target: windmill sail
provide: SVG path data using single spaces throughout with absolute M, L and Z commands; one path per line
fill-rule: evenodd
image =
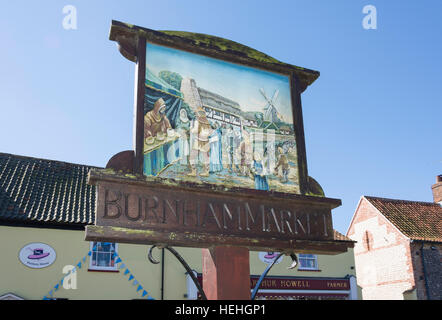
M 272 99 L 269 99 L 265 93 L 266 92 L 262 89 L 259 90 L 267 102 L 267 104 L 265 108 L 264 109 L 264 121 L 274 122 L 273 123 L 281 121 L 279 117 L 279 114 L 274 104 L 278 96 L 279 92 L 279 90 L 275 90 Z

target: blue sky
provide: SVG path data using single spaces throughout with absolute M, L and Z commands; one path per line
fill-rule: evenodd
M 293 124 L 293 115 L 291 109 L 290 82 L 288 76 L 227 62 L 212 58 L 166 47 L 148 43 L 147 46 L 146 60 L 147 66 L 157 77 L 160 71 L 166 70 L 179 73 L 183 78 L 191 78 L 196 81 L 196 85 L 210 91 L 221 95 L 238 103 L 243 111 L 257 111 L 264 112 L 267 102 L 260 92 L 262 88 L 270 100 L 277 90 L 278 94 L 274 98 L 274 105 L 285 121 Z
M 179 30 L 211 34 L 240 42 L 285 62 L 320 71 L 322 76 L 303 94 L 303 113 L 309 174 L 322 185 L 327 196 L 342 199 L 343 205 L 333 211 L 334 228 L 345 233 L 360 196 L 364 195 L 432 202 L 431 186 L 442 170 L 441 131 L 442 107 L 442 28 L 442 2 L 438 0 L 415 1 L 403 0 L 338 0 L 210 1 L 195 0 L 179 1 L 65 1 L 61 0 L 0 2 L 0 38 L 2 42 L 0 53 L 0 152 L 5 152 L 104 167 L 113 154 L 132 148 L 132 125 L 134 64 L 120 55 L 114 42 L 107 40 L 112 19 L 160 30 Z M 362 29 L 363 7 L 367 4 L 376 5 L 378 17 L 377 30 Z M 70 4 L 77 8 L 78 30 L 63 30 L 63 7 Z

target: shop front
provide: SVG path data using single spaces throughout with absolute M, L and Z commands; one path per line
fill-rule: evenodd
M 257 294 L 256 299 L 261 300 L 350 300 L 351 288 L 350 278 L 321 279 L 309 278 L 272 276 L 264 279 Z M 251 276 L 251 286 L 254 288 L 260 276 Z
M 342 278 L 313 278 L 289 276 L 269 276 L 264 279 L 256 296 L 255 300 L 353 300 L 357 299 L 357 293 L 356 278 L 352 275 Z M 191 281 L 187 281 L 188 295 L 188 299 L 199 298 L 197 290 Z M 251 274 L 250 279 L 251 291 L 255 288 L 260 276 Z M 202 285 L 202 274 L 196 273 L 198 280 Z

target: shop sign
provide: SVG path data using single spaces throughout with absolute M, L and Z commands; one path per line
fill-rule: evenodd
M 259 252 L 259 259 L 266 264 L 270 264 L 274 262 L 274 264 L 278 264 L 283 261 L 283 256 L 282 256 L 277 260 L 275 261 L 278 255 L 278 252 Z
M 350 290 L 350 283 L 348 279 L 322 279 L 300 278 L 294 278 L 289 277 L 285 278 L 265 278 L 261 284 L 260 289 L 267 289 L 300 290 L 343 290 L 345 291 Z M 251 276 L 251 286 L 253 289 L 258 280 L 258 277 Z
M 54 249 L 50 246 L 46 244 L 42 243 L 30 243 L 25 246 L 20 250 L 19 255 L 19 259 L 25 266 L 36 269 L 44 268 L 49 266 L 53 264 L 56 259 L 56 253 Z

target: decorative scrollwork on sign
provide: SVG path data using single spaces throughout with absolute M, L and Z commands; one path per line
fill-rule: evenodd
M 194 283 L 198 290 L 201 295 L 201 299 L 203 300 L 207 300 L 207 298 L 198 280 L 195 276 L 192 269 L 190 267 L 186 262 L 182 256 L 174 249 L 167 246 L 163 248 L 166 249 L 174 255 L 183 266 L 184 267 Z M 155 247 L 160 247 L 156 245 L 153 245 L 149 250 L 148 255 L 148 259 L 151 263 L 155 264 L 159 264 L 160 262 L 155 259 L 152 254 L 152 252 Z
M 260 277 L 254 288 L 252 292 L 251 300 L 254 300 L 261 284 L 264 279 L 270 270 L 273 266 L 281 257 L 284 253 L 280 253 L 266 269 Z M 287 268 L 289 269 L 294 269 L 298 264 L 298 260 L 296 255 L 292 253 L 290 256 L 292 260 L 292 264 Z

